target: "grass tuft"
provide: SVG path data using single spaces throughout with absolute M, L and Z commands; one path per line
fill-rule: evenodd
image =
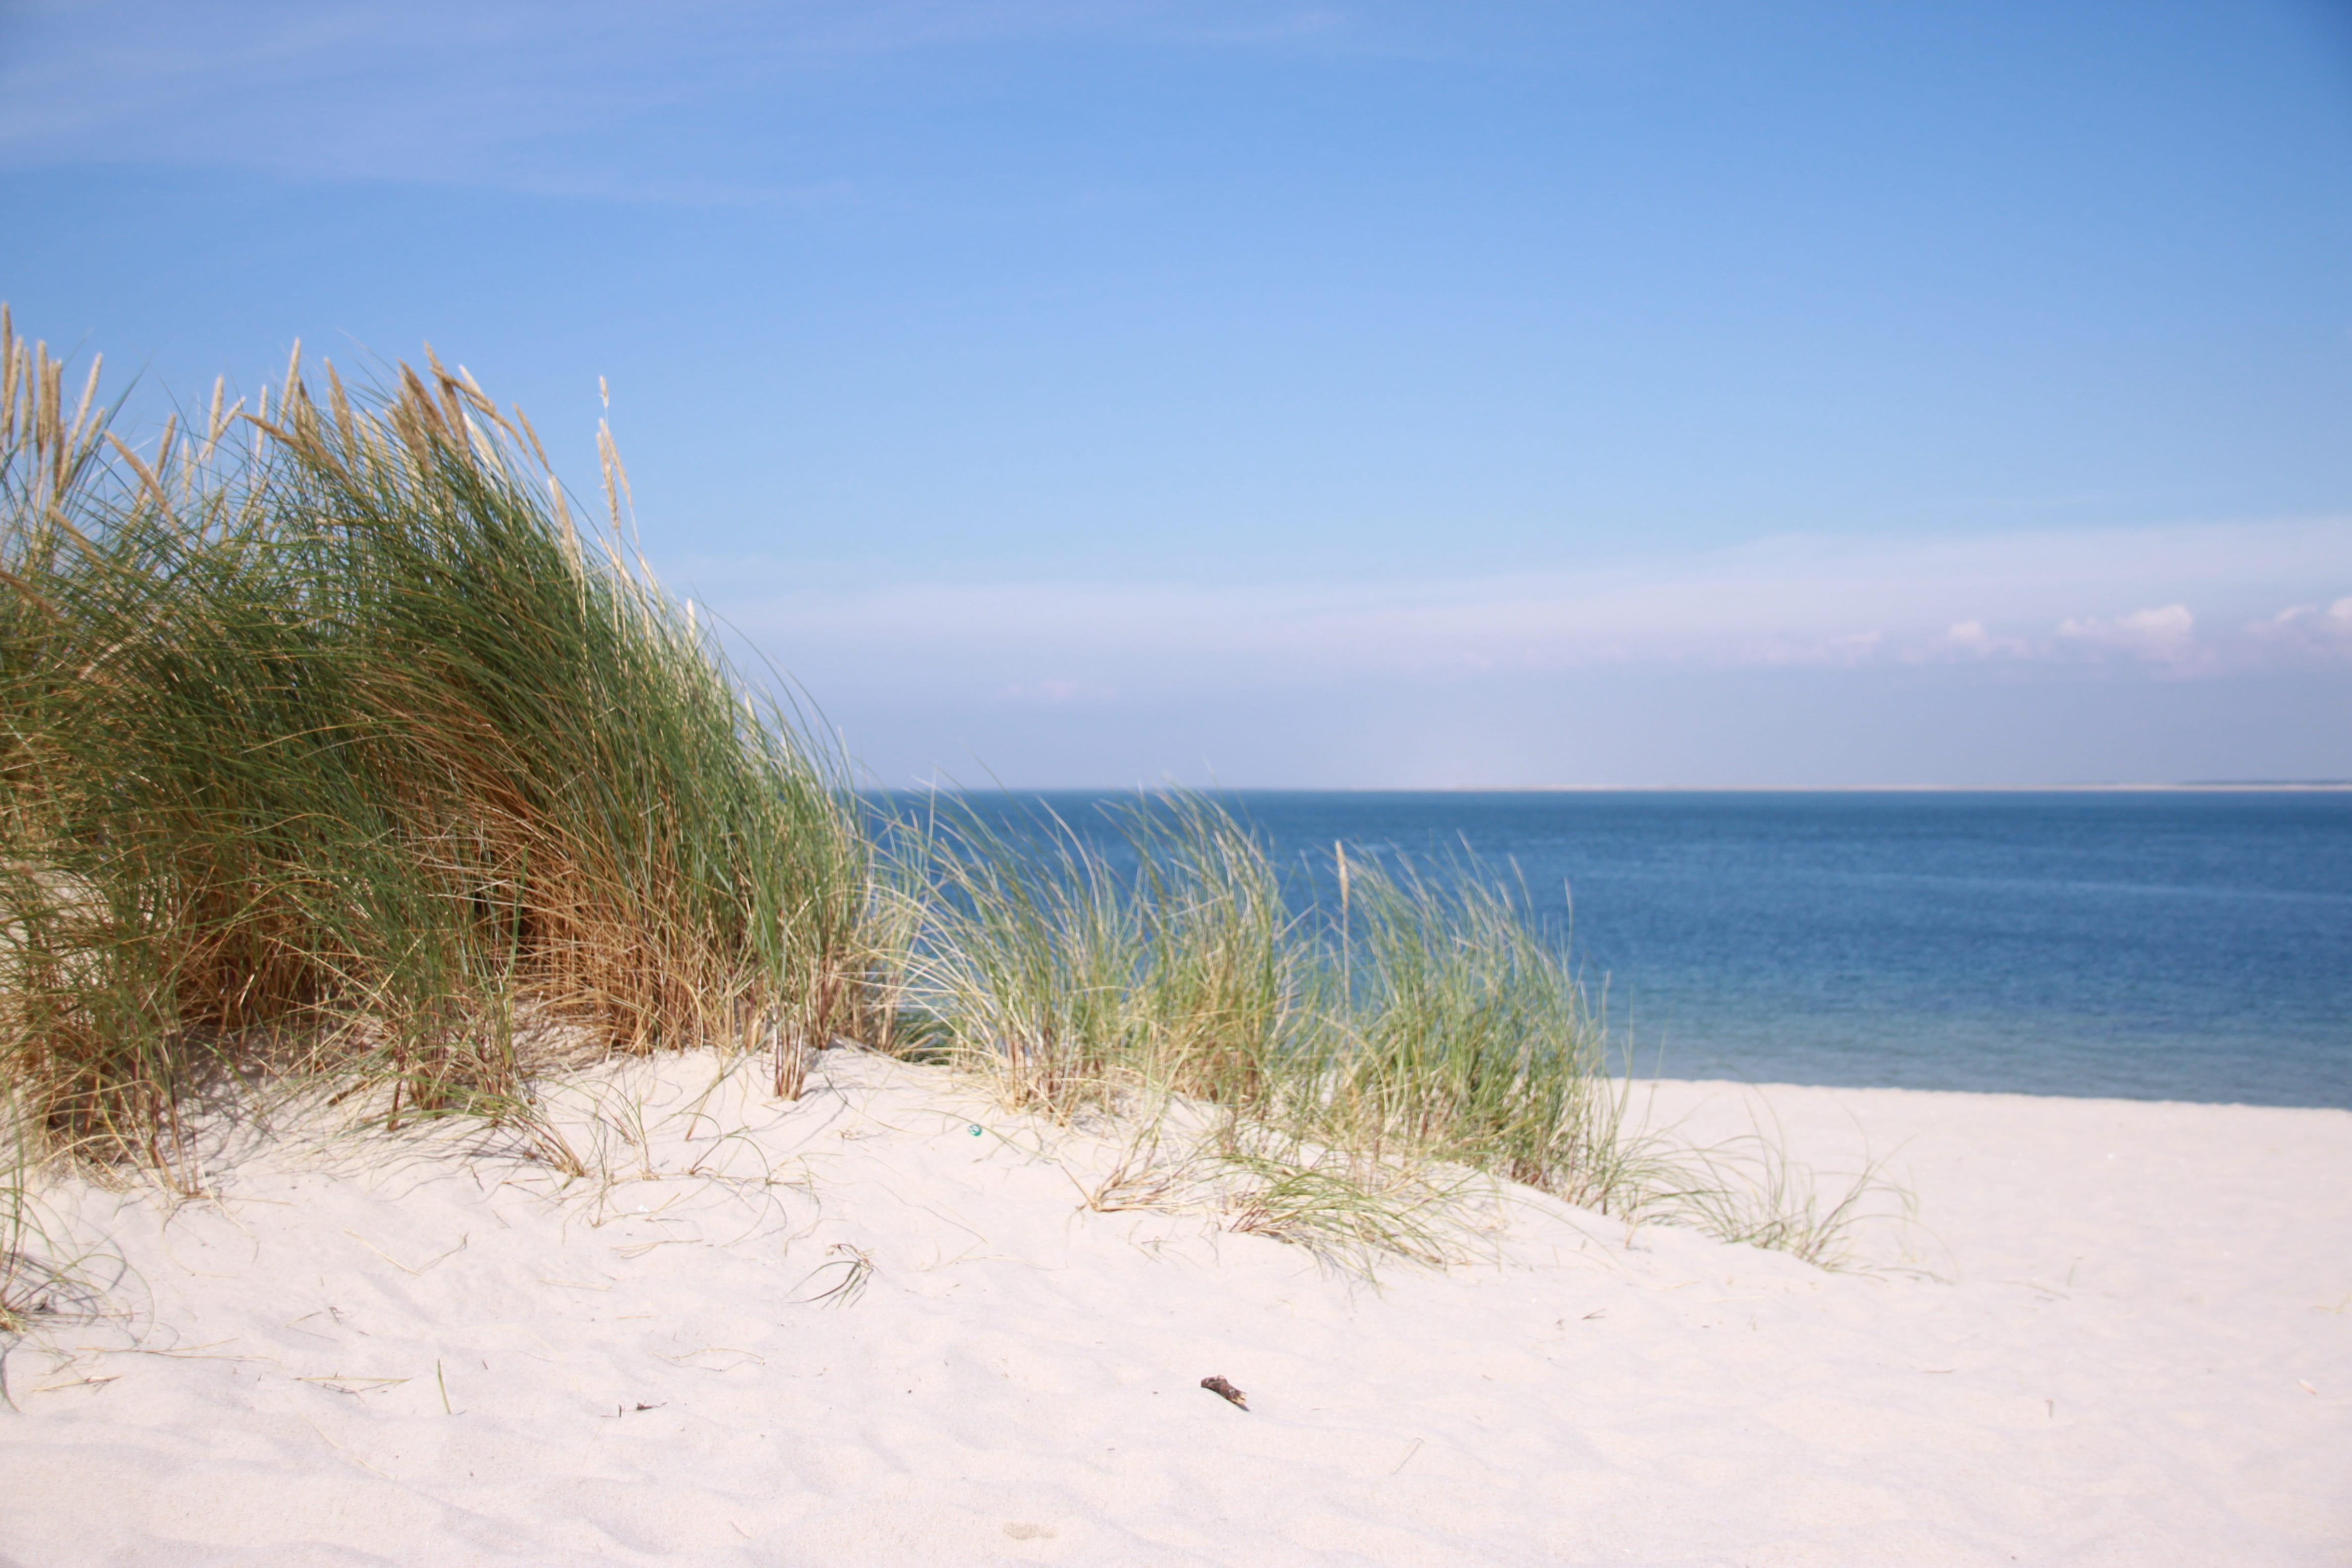
M 181 1117 L 193 1098 L 268 1071 L 333 1071 L 369 1088 L 383 1122 L 454 1114 L 529 1122 L 533 1059 L 717 1041 L 772 1050 L 777 1089 L 795 1094 L 808 1048 L 860 1030 L 867 854 L 836 759 L 732 673 L 706 633 L 607 540 L 592 553 L 519 411 L 500 412 L 461 369 L 399 367 L 384 388 L 355 392 L 328 365 L 321 395 L 292 363 L 277 393 L 163 432 L 146 454 L 111 437 L 91 378 L 70 403 L 61 365 L 0 320 L 0 1076 L 42 1148 L 172 1169 L 186 1150 Z
M 1513 1181 L 1626 1220 L 1669 1219 L 1828 1265 L 1843 1263 L 1866 1187 L 1823 1206 L 1807 1173 L 1759 1136 L 1760 1157 L 1673 1146 L 1628 1120 L 1633 1081 L 1609 1070 L 1606 1031 L 1559 947 L 1531 921 L 1524 889 L 1469 859 L 1424 868 L 1334 850 L 1340 896 L 1336 909 L 1291 886 L 1257 837 L 1213 799 L 1176 791 L 1108 808 L 1107 840 L 1045 811 L 1006 818 L 951 797 L 892 827 L 906 966 L 899 984 L 906 1045 L 991 1079 L 1006 1103 L 1067 1120 L 1108 1113 L 1140 1128 L 1119 1167 L 1087 1194 L 1094 1208 L 1220 1208 L 1229 1227 L 1278 1237 L 1333 1256 L 1383 1252 L 1433 1263 L 1459 1254 L 1465 1242 L 1462 1174 Z

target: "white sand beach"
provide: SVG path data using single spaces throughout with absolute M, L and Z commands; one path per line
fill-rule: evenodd
M 1895 1091 L 1663 1084 L 1653 1114 L 1711 1140 L 1773 1118 L 1790 1152 L 1828 1173 L 1877 1154 L 1916 1197 L 1917 1224 L 1863 1233 L 1873 1272 L 1839 1274 L 1664 1226 L 1627 1226 L 1521 1192 L 1481 1258 L 1439 1271 L 1391 1262 L 1370 1282 L 1201 1214 L 1093 1211 L 1082 1200 L 1118 1153 L 1103 1138 L 1007 1114 L 943 1071 L 833 1050 L 796 1105 L 693 1055 L 605 1075 L 598 1160 L 614 1179 L 562 1181 L 542 1165 L 435 1144 L 238 1133 L 209 1154 L 203 1199 L 58 1184 L 44 1194 L 52 1236 L 79 1237 L 110 1316 L 54 1319 L 7 1353 L 0 1432 L 0 1562 L 13 1568 L 100 1564 L 2297 1564 L 2352 1563 L 2352 1112 Z M 1213 1373 L 1246 1392 L 1246 1411 L 1200 1387 Z

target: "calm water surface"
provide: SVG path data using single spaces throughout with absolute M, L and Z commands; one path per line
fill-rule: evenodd
M 1644 1070 L 1759 1080 L 2352 1107 L 2352 793 L 1238 793 L 1225 797 L 1300 870 L 1302 889 L 1328 877 L 1331 842 L 1419 858 L 1468 852 L 1522 873 L 1539 914 L 1560 929 Z M 1111 795 L 1042 796 L 1076 824 Z

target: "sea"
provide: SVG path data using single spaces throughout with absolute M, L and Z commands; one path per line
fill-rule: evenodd
M 1332 847 L 1454 874 L 1500 876 L 1524 885 L 1531 914 L 1570 952 L 1619 1049 L 1643 1075 L 2352 1109 L 2352 790 L 2172 789 L 1964 792 L 1230 792 L 1220 796 L 1294 869 L 1304 898 L 1331 897 Z M 971 800 L 988 816 L 1022 816 L 1043 806 L 1094 838 L 1121 795 L 1061 792 Z

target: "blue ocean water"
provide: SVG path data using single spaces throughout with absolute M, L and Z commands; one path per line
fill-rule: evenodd
M 1475 858 L 1523 877 L 1538 915 L 1560 931 L 1643 1072 L 1771 1081 L 2352 1107 L 2352 792 L 2174 791 L 2010 793 L 1377 793 L 1238 792 L 1224 797 L 1311 881 L 1327 879 L 1334 839 L 1379 854 Z M 1043 796 L 1074 825 L 1097 819 L 1098 795 Z

